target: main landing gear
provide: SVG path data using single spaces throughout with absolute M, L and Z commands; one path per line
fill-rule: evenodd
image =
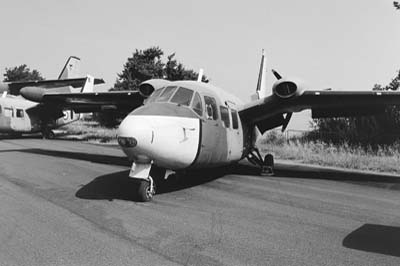
M 43 139 L 53 139 L 55 138 L 55 134 L 52 130 L 48 128 L 44 128 L 42 131 L 42 135 Z
M 257 148 L 253 148 L 253 149 L 246 157 L 248 161 L 254 165 L 259 166 L 261 170 L 260 175 L 265 176 L 270 176 L 274 175 L 274 159 L 272 154 L 266 154 L 263 160 L 262 156 Z

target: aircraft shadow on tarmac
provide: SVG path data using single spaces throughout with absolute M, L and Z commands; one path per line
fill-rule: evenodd
M 4 150 L 0 152 L 20 152 L 87 161 L 95 163 L 124 166 L 128 168 L 126 171 L 118 172 L 106 175 L 100 176 L 81 188 L 76 194 L 77 197 L 91 199 L 114 199 L 135 200 L 134 193 L 137 183 L 128 177 L 129 173 L 130 164 L 125 156 L 117 156 L 57 150 L 45 149 L 16 149 L 14 150 Z M 400 190 L 400 177 L 378 174 L 371 174 L 341 170 L 334 170 L 321 167 L 297 166 L 293 166 L 289 164 L 281 164 L 277 163 L 275 166 L 275 174 L 274 178 L 291 178 L 314 179 L 329 180 L 359 184 Z M 230 174 L 259 176 L 260 171 L 257 167 L 245 162 L 236 165 L 211 169 L 191 171 L 177 180 L 158 185 L 157 192 L 159 194 L 176 191 L 210 182 L 225 175 Z M 268 177 L 259 177 L 262 178 L 270 178 Z
M 118 165 L 123 166 L 130 167 L 130 164 L 127 159 L 123 156 L 114 156 L 110 155 L 94 154 L 78 152 L 72 152 L 56 150 L 38 149 L 13 149 L 11 150 L 4 150 L 0 151 L 0 153 L 9 152 L 20 152 L 36 154 L 44 155 L 48 156 L 65 158 L 86 161 L 103 164 Z
M 344 238 L 342 243 L 344 247 L 357 250 L 394 256 L 400 257 L 400 247 L 399 243 L 400 235 L 400 227 L 389 226 L 373 224 L 364 224 L 359 228 L 352 232 Z
M 100 176 L 89 183 L 80 188 L 75 195 L 76 197 L 86 199 L 104 199 L 111 200 L 115 199 L 135 201 L 138 200 L 136 192 L 139 184 L 136 180 L 129 178 L 129 170 L 128 170 Z M 156 193 L 159 194 L 170 193 L 176 191 L 181 190 L 200 185 L 205 183 L 210 182 L 223 176 L 228 172 L 223 168 L 218 168 L 211 171 L 197 170 L 197 171 L 189 173 L 179 177 L 175 176 L 161 182 L 157 182 Z

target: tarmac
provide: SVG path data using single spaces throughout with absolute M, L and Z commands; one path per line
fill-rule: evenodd
M 233 167 L 192 172 L 169 184 L 158 188 L 158 193 L 150 203 L 140 203 L 135 200 L 136 183 L 128 178 L 130 164 L 117 147 L 90 144 L 77 141 L 47 140 L 35 138 L 8 139 L 4 138 L 0 140 L 0 265 L 224 265 L 400 265 L 400 178 L 394 175 L 378 174 L 279 162 L 276 166 L 276 175 L 272 177 L 257 176 L 257 169 L 246 164 Z

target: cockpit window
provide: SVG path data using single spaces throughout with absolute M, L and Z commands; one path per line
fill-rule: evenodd
M 206 118 L 210 120 L 217 120 L 218 118 L 218 110 L 217 106 L 216 101 L 213 97 L 205 96 L 204 95 L 206 113 Z
M 190 103 L 192 98 L 193 92 L 192 90 L 186 88 L 180 87 L 174 95 L 171 100 L 172 103 L 176 103 L 182 105 L 189 106 Z
M 232 109 L 231 108 L 232 123 L 233 129 L 238 129 L 239 126 L 238 121 L 238 115 L 236 110 Z
M 220 106 L 221 117 L 221 121 L 222 120 L 225 127 L 227 128 L 231 127 L 230 126 L 229 109 L 228 108 L 224 106 Z
M 154 91 L 148 99 L 147 103 L 154 102 L 159 95 L 160 95 L 164 88 L 164 87 L 159 89 L 155 91 Z
M 201 98 L 199 94 L 199 93 L 196 92 L 191 106 L 194 111 L 200 116 L 202 116 L 203 111 L 202 106 Z
M 156 100 L 158 102 L 165 102 L 169 100 L 169 99 L 176 89 L 176 87 L 172 86 L 168 86 L 170 87 L 166 87 L 166 88 L 163 92 Z

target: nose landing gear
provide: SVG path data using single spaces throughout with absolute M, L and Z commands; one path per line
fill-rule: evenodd
M 140 180 L 140 181 L 137 193 L 139 201 L 144 202 L 146 202 L 151 201 L 156 192 L 155 188 L 155 184 L 152 178 L 149 175 L 149 180 Z
M 156 192 L 155 183 L 153 179 L 150 175 L 150 171 L 152 167 L 152 163 L 151 162 L 145 163 L 137 163 L 133 162 L 131 168 L 129 176 L 130 177 L 135 179 L 138 180 L 139 184 L 137 191 L 137 196 L 139 201 L 146 202 L 150 201 L 155 193 Z
M 246 157 L 249 162 L 256 166 L 260 167 L 260 175 L 263 176 L 273 176 L 274 174 L 274 159 L 272 154 L 266 154 L 264 158 L 264 160 L 262 157 L 258 149 L 254 148 Z

